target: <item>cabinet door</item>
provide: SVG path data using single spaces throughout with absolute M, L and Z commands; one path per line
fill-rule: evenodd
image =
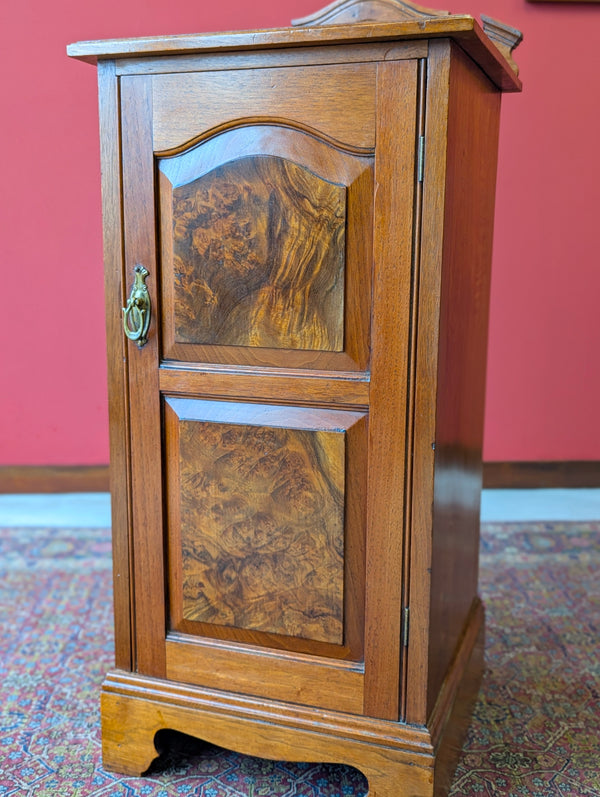
M 404 579 L 406 418 L 417 104 L 417 62 L 408 60 L 386 64 L 364 63 L 129 76 L 121 78 L 125 273 L 130 282 L 136 264 L 144 266 L 153 313 L 147 344 L 128 349 L 134 649 L 135 667 L 144 674 L 275 699 L 398 719 L 402 656 L 400 625 Z

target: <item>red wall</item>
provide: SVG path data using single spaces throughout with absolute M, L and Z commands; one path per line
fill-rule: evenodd
M 484 455 L 487 460 L 600 459 L 600 359 L 600 316 L 597 300 L 600 288 L 600 275 L 597 236 L 600 208 L 600 4 L 529 3 L 524 0 L 502 0 L 502 7 L 491 11 L 525 31 L 525 40 L 516 52 L 525 88 L 522 94 L 503 98 L 492 289 L 485 444 Z
M 0 15 L 3 43 L 0 52 L 2 121 L 0 125 L 2 190 L 0 194 L 1 331 L 0 464 L 104 464 L 108 459 L 99 172 L 95 68 L 65 58 L 65 44 L 82 39 L 278 26 L 325 5 L 321 0 L 227 0 L 205 5 L 189 0 L 105 0 L 101 3 L 83 3 L 78 0 L 24 0 L 2 4 Z M 516 53 L 526 88 L 522 95 L 504 96 L 492 298 L 485 451 L 487 460 L 600 459 L 600 442 L 596 409 L 600 404 L 600 370 L 597 365 L 600 281 L 595 234 L 599 204 L 598 162 L 600 74 L 600 7 L 565 4 L 530 4 L 523 0 L 486 0 L 483 6 L 455 1 L 447 8 L 458 13 L 487 13 L 525 30 L 526 40 Z

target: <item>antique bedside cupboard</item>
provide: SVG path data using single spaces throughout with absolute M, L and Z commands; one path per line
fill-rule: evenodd
M 479 506 L 489 282 L 501 92 L 521 89 L 510 51 L 520 34 L 486 19 L 489 37 L 472 17 L 435 12 L 393 0 L 341 0 L 323 11 L 280 30 L 76 43 L 67 52 L 98 66 L 110 393 L 116 665 L 103 684 L 101 700 L 104 766 L 126 774 L 142 774 L 157 754 L 153 737 L 162 728 L 176 729 L 236 751 L 275 759 L 353 764 L 367 776 L 371 797 L 421 797 L 446 794 L 482 671 L 483 609 L 477 593 Z

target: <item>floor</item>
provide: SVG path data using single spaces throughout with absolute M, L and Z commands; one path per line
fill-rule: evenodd
M 546 489 L 528 490 L 506 489 L 504 490 L 484 490 L 482 494 L 481 518 L 483 522 L 557 521 L 579 521 L 600 520 L 600 489 Z
M 537 490 L 483 490 L 481 518 L 483 522 L 507 522 L 556 520 L 573 521 L 600 520 L 600 489 L 541 489 Z M 103 493 L 77 493 L 52 495 L 0 495 L 0 526 L 28 527 L 43 526 L 102 528 L 110 525 L 110 495 Z

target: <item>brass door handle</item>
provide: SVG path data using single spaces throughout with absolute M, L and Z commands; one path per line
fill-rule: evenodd
M 136 342 L 140 348 L 147 342 L 151 316 L 151 307 L 150 296 L 144 280 L 150 274 L 143 266 L 138 264 L 133 271 L 135 275 L 127 305 L 123 310 L 123 323 L 125 335 L 131 340 Z

